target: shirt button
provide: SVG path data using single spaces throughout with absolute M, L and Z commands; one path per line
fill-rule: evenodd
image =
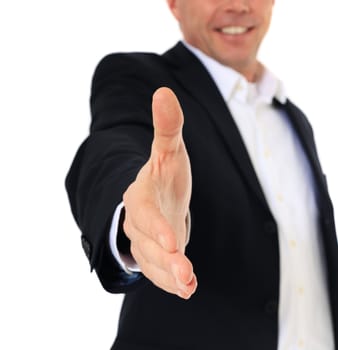
M 278 194 L 277 196 L 277 200 L 280 202 L 283 202 L 284 200 L 284 198 L 282 194 Z
M 277 228 L 276 224 L 272 221 L 267 221 L 264 225 L 264 231 L 268 234 L 276 234 L 277 232 Z
M 292 248 L 296 248 L 297 244 L 295 240 L 290 240 L 290 245 Z
M 270 158 L 271 154 L 270 150 L 268 149 L 267 148 L 264 152 L 264 156 L 266 159 Z
M 267 314 L 272 315 L 278 312 L 278 305 L 277 301 L 273 300 L 271 300 L 267 302 L 264 307 L 264 310 Z
M 240 82 L 239 82 L 236 87 L 237 91 L 242 91 L 243 89 L 244 88 L 242 83 Z

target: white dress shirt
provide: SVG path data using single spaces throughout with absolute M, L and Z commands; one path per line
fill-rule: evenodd
M 298 138 L 287 118 L 281 110 L 273 108 L 272 103 L 274 97 L 282 103 L 286 103 L 286 95 L 282 83 L 266 68 L 261 78 L 257 83 L 249 83 L 242 75 L 230 68 L 222 65 L 195 48 L 185 43 L 186 47 L 193 52 L 206 68 L 215 82 L 229 109 L 239 130 L 264 193 L 271 211 L 278 225 L 278 232 L 280 256 L 280 285 L 278 350 L 294 350 L 298 349 L 315 350 L 334 350 L 333 332 L 328 293 L 325 261 L 322 250 L 321 233 L 319 227 L 315 186 L 311 168 Z M 139 270 L 132 258 L 120 255 L 116 245 L 117 225 L 122 203 L 115 212 L 110 237 L 112 252 L 120 264 L 127 272 Z

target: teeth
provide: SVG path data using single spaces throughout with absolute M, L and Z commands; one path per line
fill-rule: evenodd
M 235 26 L 228 26 L 230 27 L 225 27 L 221 29 L 222 32 L 226 34 L 235 35 L 242 34 L 248 31 L 248 29 L 247 27 Z

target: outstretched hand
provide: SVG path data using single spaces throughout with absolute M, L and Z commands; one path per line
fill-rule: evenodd
M 143 274 L 158 287 L 166 291 L 187 299 L 196 291 L 197 283 L 192 264 L 184 254 L 187 237 L 186 219 L 189 211 L 189 205 L 191 194 L 191 172 L 189 159 L 182 136 L 183 114 L 179 103 L 174 93 L 169 88 L 160 88 L 154 93 L 152 106 L 154 134 L 150 158 L 139 172 L 135 180 L 128 188 L 123 197 L 125 212 L 124 230 L 131 242 L 131 253 L 138 264 Z

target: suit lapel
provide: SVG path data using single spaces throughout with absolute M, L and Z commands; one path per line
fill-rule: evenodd
M 178 43 L 173 49 L 164 54 L 164 57 L 173 68 L 175 77 L 182 87 L 199 102 L 201 106 L 207 113 L 216 130 L 224 141 L 226 147 L 232 155 L 232 158 L 246 182 L 250 187 L 264 206 L 268 207 L 267 202 L 247 151 L 239 131 L 223 98 L 214 82 L 207 71 L 197 58 L 185 48 L 182 43 Z
M 329 197 L 324 177 L 322 170 L 316 150 L 315 144 L 313 138 L 312 129 L 308 123 L 306 118 L 302 112 L 294 105 L 288 100 L 285 104 L 281 104 L 276 100 L 274 100 L 274 105 L 278 108 L 280 108 L 285 111 L 300 140 L 306 155 L 310 163 L 317 186 L 318 192 L 320 196 L 322 206 L 328 203 Z

